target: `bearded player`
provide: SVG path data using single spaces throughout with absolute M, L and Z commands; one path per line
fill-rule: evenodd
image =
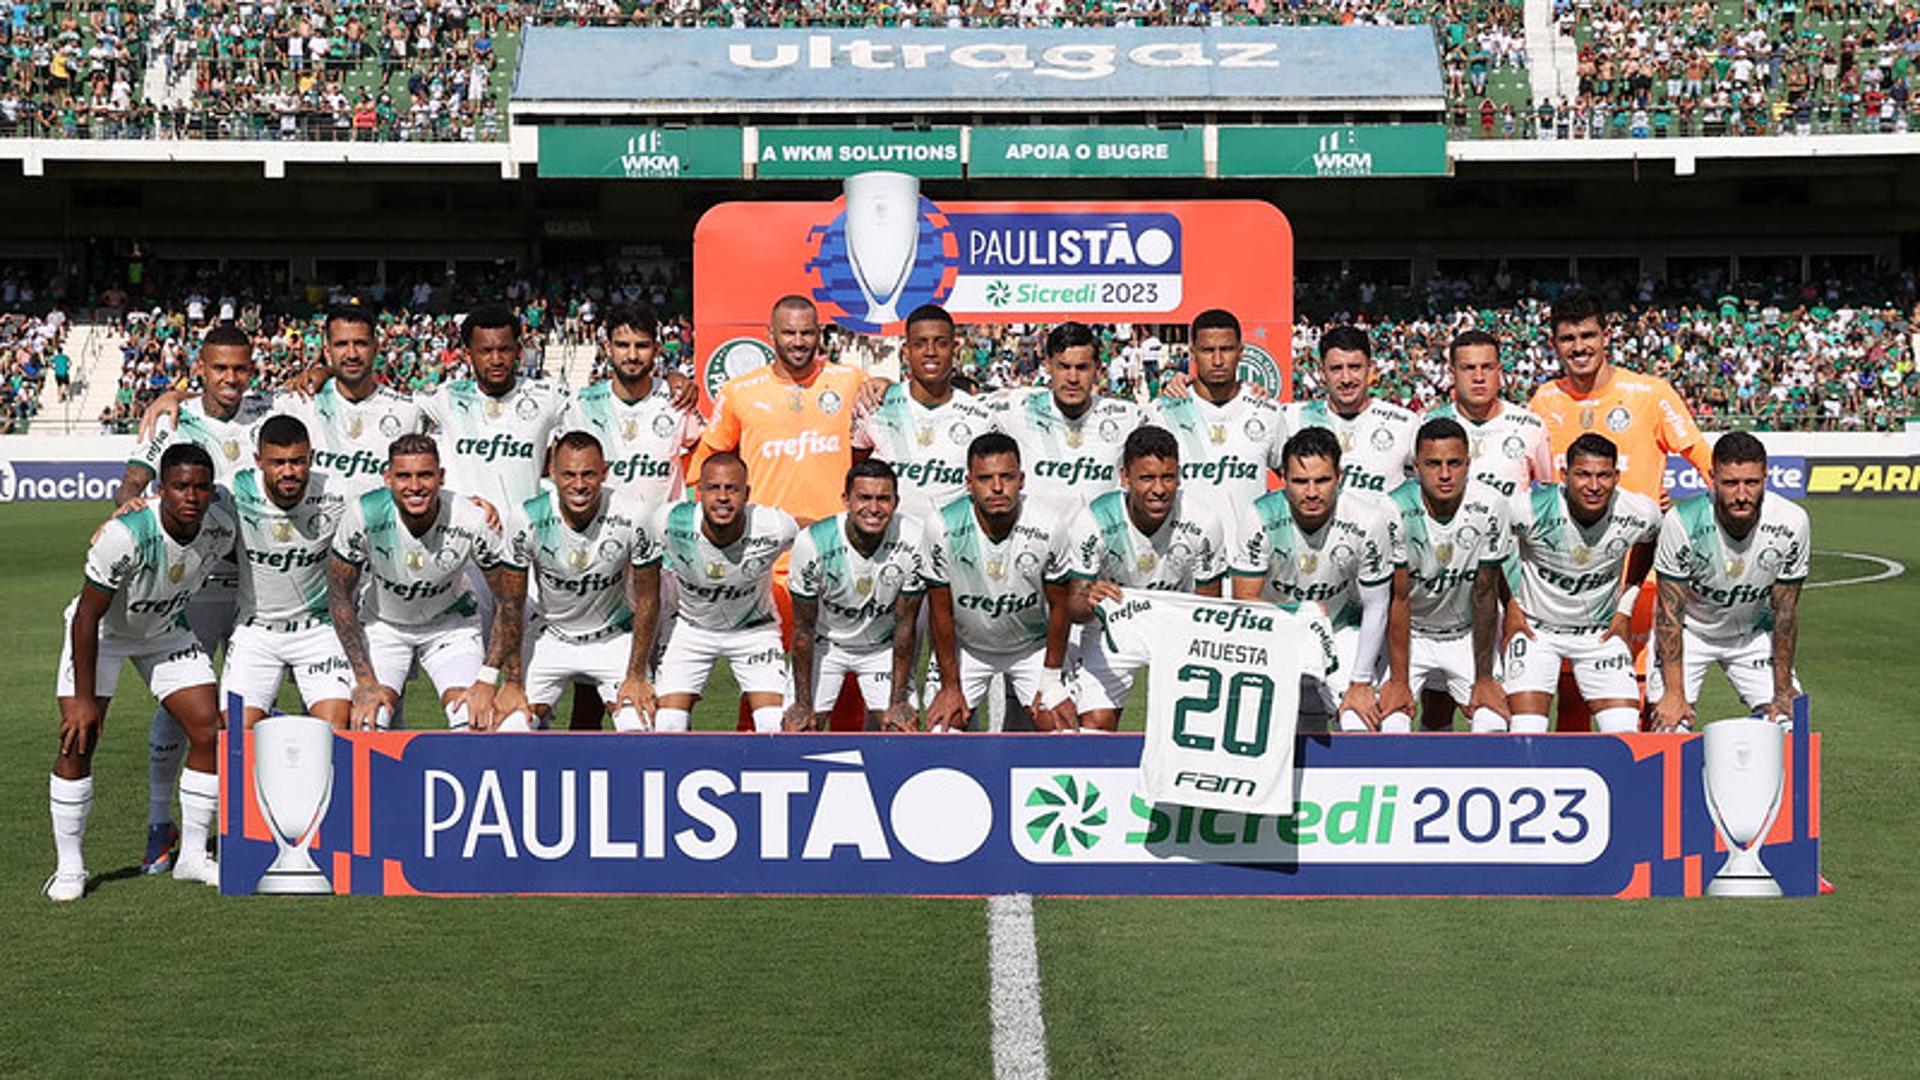
M 1797 681 L 1793 670 L 1797 639 L 1799 594 L 1809 569 L 1810 518 L 1802 507 L 1766 492 L 1767 456 L 1759 439 L 1743 431 L 1725 434 L 1713 445 L 1710 493 L 1675 502 L 1662 521 L 1655 561 L 1659 592 L 1655 636 L 1657 662 L 1648 683 L 1654 731 L 1671 731 L 1689 727 L 1707 668 L 1718 664 L 1747 708 L 1791 728 Z

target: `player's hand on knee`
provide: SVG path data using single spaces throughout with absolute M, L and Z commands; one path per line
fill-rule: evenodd
M 634 710 L 642 730 L 651 730 L 657 707 L 656 694 L 649 680 L 643 676 L 628 677 L 620 687 L 615 710 L 630 708 Z
M 1383 717 L 1398 712 L 1411 717 L 1417 709 L 1408 683 L 1401 680 L 1390 679 L 1380 687 L 1377 703 L 1378 714 Z
M 91 753 L 96 743 L 102 718 L 102 713 L 96 701 L 77 698 L 63 703 L 60 731 L 60 755 L 65 756 L 84 756 Z
M 964 697 L 957 688 L 943 686 L 936 694 L 927 711 L 928 730 L 934 732 L 964 731 L 966 725 L 966 715 L 967 709 Z
M 1671 732 L 1685 730 L 1691 726 L 1694 710 L 1684 699 L 1684 695 L 1671 690 L 1663 694 L 1653 709 L 1651 729 L 1655 732 Z
M 815 726 L 815 714 L 811 707 L 796 701 L 789 704 L 784 711 L 782 721 L 782 730 L 786 732 L 807 732 L 817 730 Z
M 1481 709 L 1487 709 L 1497 714 L 1504 719 L 1511 720 L 1511 710 L 1506 693 L 1499 683 L 1491 678 L 1481 678 L 1474 681 L 1466 711 L 1470 717 Z
M 523 686 L 517 681 L 508 680 L 503 682 L 494 695 L 492 709 L 494 719 L 492 726 L 497 730 L 505 720 L 518 713 L 527 719 L 530 728 L 532 715 L 531 707 L 526 697 Z
M 1378 731 L 1382 714 L 1379 703 L 1373 687 L 1363 682 L 1357 682 L 1348 687 L 1339 706 L 1342 711 L 1350 711 L 1359 717 L 1369 731 Z
M 882 732 L 897 733 L 917 732 L 919 728 L 916 712 L 911 704 L 904 702 L 893 704 L 888 708 L 882 718 Z
M 349 711 L 349 729 L 356 731 L 371 731 L 376 729 L 377 713 L 384 701 L 383 688 L 374 683 L 356 683 L 351 692 Z
M 443 707 L 450 712 L 458 708 L 465 700 L 470 730 L 481 732 L 492 731 L 497 725 L 498 717 L 495 710 L 496 691 L 491 682 L 476 682 L 465 692 L 456 691 L 443 701 Z

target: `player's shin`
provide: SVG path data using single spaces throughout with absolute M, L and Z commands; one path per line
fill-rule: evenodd
M 50 775 L 49 793 L 51 817 L 57 860 L 56 875 L 84 874 L 83 840 L 93 803 L 93 778 L 88 776 L 73 780 Z
M 1510 729 L 1513 733 L 1522 734 L 1543 734 L 1549 731 L 1549 719 L 1545 714 L 1516 712 L 1512 715 Z
M 181 726 L 165 708 L 156 708 L 150 723 L 149 741 L 150 759 L 150 793 L 149 826 L 172 823 L 172 808 L 175 788 L 188 742 Z
M 206 866 L 213 861 L 206 851 L 218 811 L 219 783 L 217 773 L 189 768 L 182 772 L 180 783 L 181 839 L 181 853 L 174 869 L 175 877 L 206 881 L 210 884 L 217 884 L 217 878 L 208 881 Z
M 659 708 L 655 715 L 654 729 L 661 732 L 686 732 L 689 728 L 690 714 L 689 710 L 680 708 Z
M 1600 732 L 1615 734 L 1636 732 L 1639 727 L 1639 711 L 1632 707 L 1614 707 L 1600 708 L 1594 711 L 1595 728 Z

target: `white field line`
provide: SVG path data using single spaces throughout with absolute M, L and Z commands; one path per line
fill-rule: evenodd
M 1044 1080 L 1048 1075 L 1045 1025 L 1042 1011 L 1041 986 L 1031 897 L 1026 894 L 990 896 L 987 901 L 990 978 L 989 994 L 992 1029 L 992 1055 L 995 1080 Z
M 1839 551 L 1817 551 L 1813 554 L 1851 559 L 1878 564 L 1881 568 L 1878 572 L 1868 575 L 1818 582 L 1810 582 L 1803 587 L 1807 588 L 1833 587 L 1873 583 L 1897 577 L 1905 572 L 1906 567 L 1897 561 L 1870 554 Z

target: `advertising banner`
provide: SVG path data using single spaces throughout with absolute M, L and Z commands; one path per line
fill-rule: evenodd
M 1318 177 L 1425 176 L 1445 175 L 1449 172 L 1445 125 L 1379 125 L 1248 127 L 1221 126 L 1218 131 L 1218 175 L 1222 177 Z
M 742 174 L 742 133 L 738 128 L 692 127 L 579 126 L 575 127 L 541 126 L 539 130 L 538 167 L 542 177 L 653 179 L 710 178 L 739 178 Z
M 1846 495 L 1905 496 L 1920 493 L 1920 457 L 1894 460 L 1856 458 L 1852 459 L 1820 459 L 1808 463 L 1807 495 Z
M 762 179 L 841 179 L 858 172 L 881 169 L 903 172 L 923 178 L 959 178 L 962 174 L 961 128 L 953 127 L 899 130 L 887 127 L 800 128 L 759 128 L 755 175 Z
M 123 475 L 126 464 L 138 445 L 134 436 L 102 435 L 70 436 L 15 435 L 0 438 L 0 503 L 40 501 L 87 501 L 111 499 Z
M 1202 130 L 1197 127 L 1055 127 L 973 128 L 971 136 L 968 170 L 971 177 L 1085 177 L 1204 176 L 1205 168 Z
M 1633 897 L 1699 895 L 1726 858 L 1703 792 L 1702 735 L 1402 736 L 1336 735 L 1300 739 L 1294 813 L 1270 818 L 1147 803 L 1137 792 L 1140 736 L 969 735 L 909 736 L 375 733 L 278 740 L 262 755 L 242 727 L 236 702 L 222 748 L 222 892 L 281 891 L 313 821 L 308 878 L 314 890 L 346 894 L 634 893 L 975 895 L 979 893 L 1334 896 L 1543 895 Z M 1808 731 L 1805 698 L 1784 754 L 1785 783 L 1760 855 L 1785 894 L 1814 895 L 1819 875 L 1819 739 Z
M 1804 456 L 1770 454 L 1768 460 L 1768 491 L 1797 501 L 1809 495 L 1808 479 L 1810 468 L 1808 461 Z M 1705 493 L 1707 489 L 1705 480 L 1694 466 L 1682 456 L 1669 454 L 1665 471 L 1664 485 L 1671 498 L 1679 499 Z

